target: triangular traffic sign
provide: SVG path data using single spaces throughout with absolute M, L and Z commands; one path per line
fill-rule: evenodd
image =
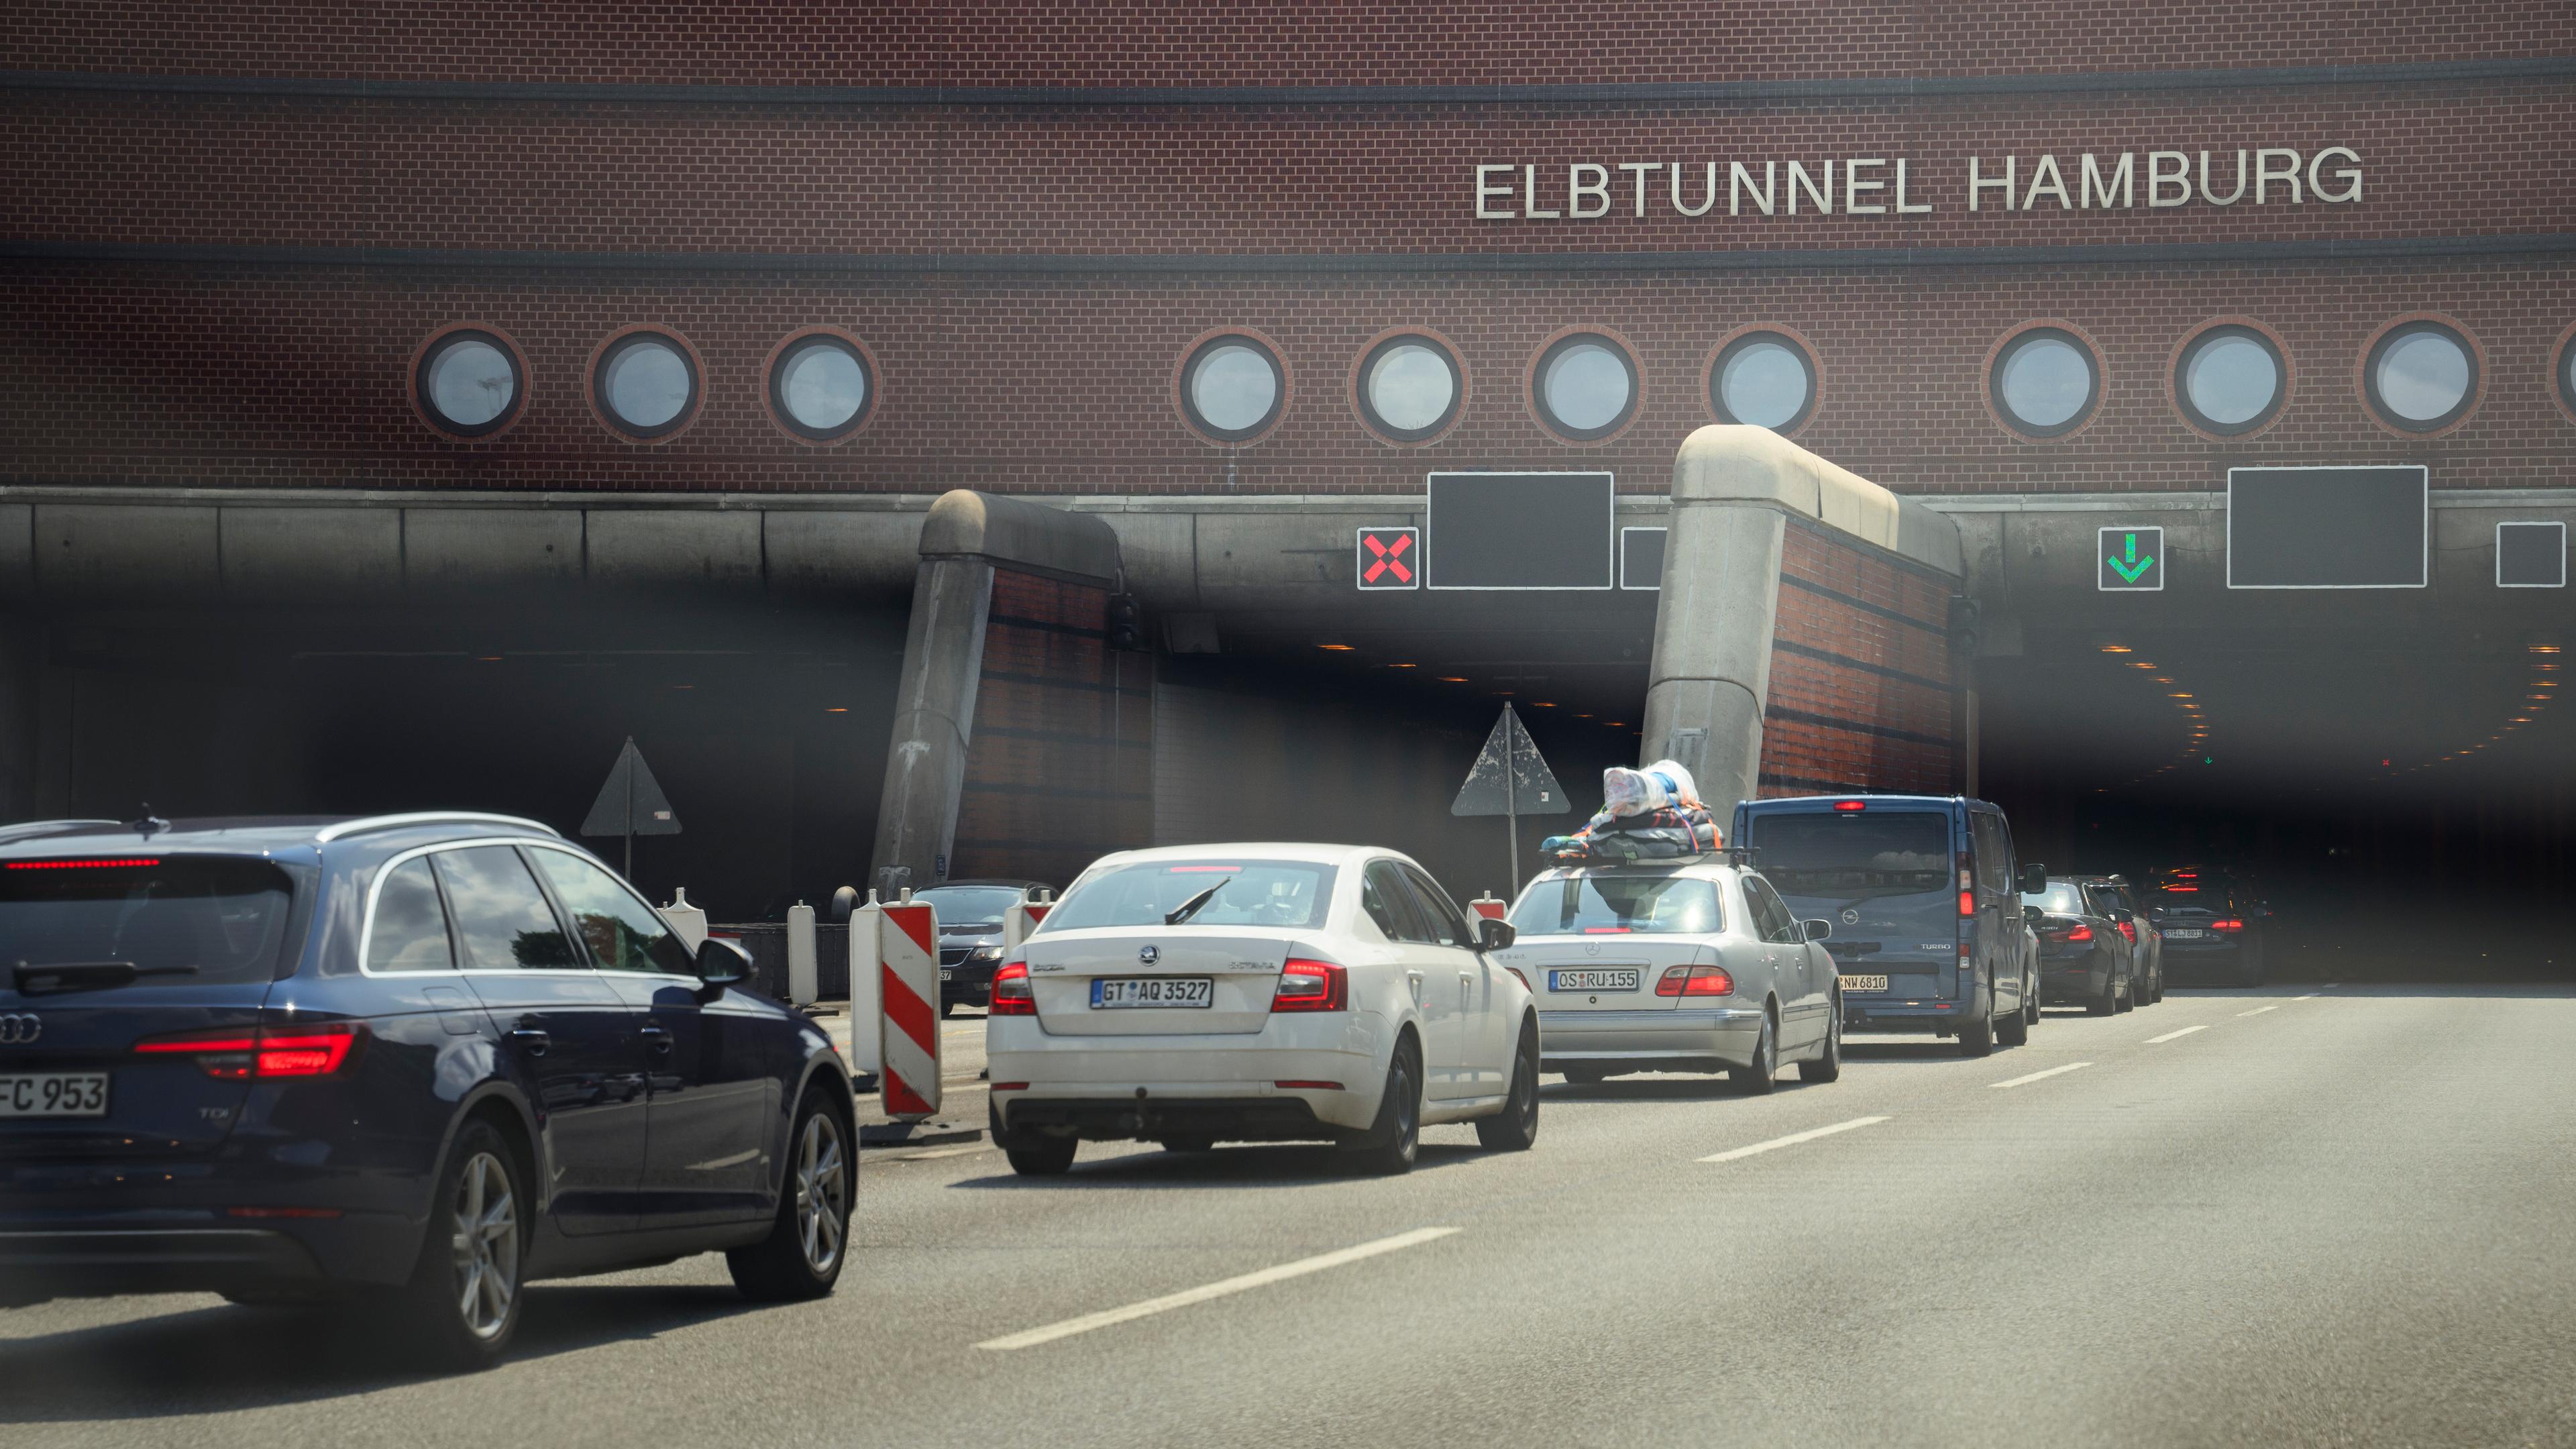
M 583 836 L 676 835 L 682 830 L 675 811 L 629 736 L 579 831 Z
M 1452 807 L 1453 816 L 1553 815 L 1567 813 L 1571 807 L 1566 795 L 1511 706 L 1506 703 Z

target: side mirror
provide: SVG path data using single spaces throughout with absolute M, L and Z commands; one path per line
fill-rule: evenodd
M 2039 906 L 2025 904 L 2022 909 L 2024 921 L 2028 924 L 2037 925 L 2045 919 L 2046 912 Z
M 2047 868 L 2043 863 L 2024 863 L 2021 868 L 2020 889 L 2023 894 L 2041 894 L 2047 889 Z
M 1828 919 L 1819 918 L 1806 920 L 1802 924 L 1805 940 L 1813 942 L 1828 939 L 1832 933 L 1832 924 Z
M 1515 943 L 1517 934 L 1516 928 L 1507 921 L 1495 918 L 1479 918 L 1477 927 L 1478 933 L 1478 949 L 1488 951 L 1507 949 Z
M 749 952 L 734 939 L 711 935 L 700 947 L 697 957 L 697 973 L 700 980 L 707 985 L 730 985 L 745 982 L 753 976 L 755 967 Z

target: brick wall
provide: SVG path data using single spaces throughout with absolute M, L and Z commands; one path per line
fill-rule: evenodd
M 1150 844 L 1153 828 L 1151 749 L 1155 738 L 1150 657 L 1106 648 L 1106 590 L 997 569 L 950 877 L 1039 880 L 1060 888 L 1100 853 Z
M 1958 706 L 1948 639 L 1949 605 L 1956 581 L 1851 542 L 1794 517 L 1786 533 L 1760 769 L 1760 789 L 1764 797 L 1853 791 L 1951 793 L 1961 788 Z

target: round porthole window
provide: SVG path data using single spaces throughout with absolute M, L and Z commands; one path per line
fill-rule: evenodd
M 2408 432 L 2438 432 L 2463 418 L 2475 399 L 2478 379 L 2477 359 L 2465 336 L 2445 323 L 2417 320 L 2392 328 L 2377 339 L 2365 359 L 2363 373 L 2368 402 L 2382 421 Z
M 1450 349 L 1432 337 L 1406 334 L 1380 342 L 1364 356 L 1357 374 L 1357 403 L 1370 428 L 1397 442 L 1420 442 L 1437 435 L 1455 420 L 1464 394 L 1462 370 Z
M 1202 342 L 1184 362 L 1180 390 L 1182 409 L 1191 426 L 1217 442 L 1237 443 L 1256 438 L 1275 424 L 1285 406 L 1286 374 L 1275 352 L 1261 340 L 1243 334 L 1227 334 Z
M 2266 426 L 2278 413 L 2286 397 L 2286 363 L 2274 341 L 2258 329 L 2231 323 L 2204 330 L 2187 344 L 2178 360 L 2174 396 L 2187 419 L 2199 429 L 2222 436 L 2242 435 Z
M 2572 414 L 2576 414 L 2576 333 L 2571 333 L 2569 340 L 2562 345 L 2556 364 L 2556 384 L 2561 402 Z
M 619 431 L 637 439 L 654 439 L 674 433 L 691 419 L 699 399 L 700 381 L 695 361 L 675 336 L 640 330 L 617 338 L 602 350 L 594 368 L 594 399 L 601 414 Z
M 1816 399 L 1816 366 L 1805 348 L 1790 336 L 1775 332 L 1750 332 L 1727 343 L 1712 364 L 1710 376 L 1711 406 L 1721 421 L 1765 427 L 1785 433 L 1802 426 L 1812 414 Z
M 2088 346 L 2074 334 L 2056 327 L 2036 327 L 2018 334 L 1996 355 L 1989 381 L 1995 408 L 2012 429 L 2032 438 L 2052 438 L 2066 435 L 2082 425 L 2097 404 L 2100 387 L 2099 367 Z
M 1568 441 L 1589 441 L 1607 437 L 1626 425 L 1635 412 L 1639 391 L 1636 365 L 1625 349 L 1609 337 L 1594 333 L 1576 333 L 1557 340 L 1540 356 L 1532 378 L 1534 406 L 1546 427 Z
M 830 442 L 851 434 L 865 421 L 875 400 L 874 378 L 867 357 L 852 341 L 830 333 L 815 333 L 789 339 L 772 361 L 768 380 L 769 400 L 774 417 L 791 433 L 810 442 Z
M 514 346 L 493 332 L 460 328 L 442 335 L 422 351 L 414 380 L 418 407 L 437 428 L 460 437 L 475 438 L 494 434 L 516 419 L 526 392 L 525 371 Z

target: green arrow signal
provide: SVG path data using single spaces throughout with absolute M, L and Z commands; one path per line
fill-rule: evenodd
M 2132 532 L 2125 536 L 2125 559 L 2115 556 L 2106 558 L 2105 562 L 2127 582 L 2135 584 L 2156 561 L 2152 554 L 2141 560 L 2138 555 L 2136 534 Z

